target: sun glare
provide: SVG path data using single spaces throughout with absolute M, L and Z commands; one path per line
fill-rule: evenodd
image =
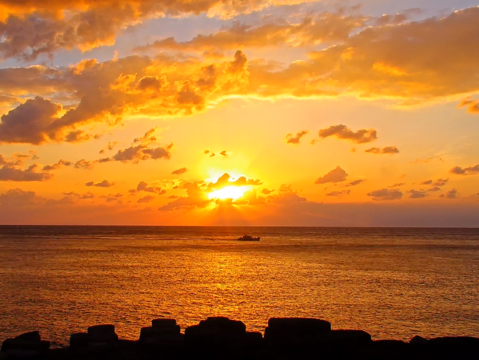
M 212 192 L 208 194 L 209 199 L 221 199 L 219 200 L 231 199 L 236 200 L 242 197 L 246 191 L 248 191 L 249 186 L 227 186 L 225 187 L 220 189 Z

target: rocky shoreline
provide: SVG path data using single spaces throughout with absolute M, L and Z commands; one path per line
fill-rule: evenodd
M 151 326 L 142 328 L 139 341 L 122 340 L 116 335 L 114 325 L 98 325 L 89 327 L 85 333 L 71 334 L 69 347 L 51 350 L 49 341 L 42 340 L 38 332 L 29 332 L 4 341 L 0 353 L 0 360 L 27 359 L 73 359 L 77 360 L 90 359 L 122 359 L 126 360 L 155 359 L 355 359 L 470 359 L 479 360 L 479 338 L 469 337 L 446 337 L 427 339 L 417 336 L 406 342 L 395 340 L 372 340 L 371 335 L 361 330 L 332 330 L 329 322 L 317 319 L 297 318 L 271 318 L 263 335 L 258 332 L 248 332 L 243 322 L 221 317 L 209 317 L 198 324 L 185 329 L 184 334 L 174 319 L 153 319 Z

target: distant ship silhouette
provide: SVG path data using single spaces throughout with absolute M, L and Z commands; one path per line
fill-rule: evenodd
M 248 235 L 244 235 L 236 240 L 241 241 L 260 241 L 260 237 L 253 237 Z

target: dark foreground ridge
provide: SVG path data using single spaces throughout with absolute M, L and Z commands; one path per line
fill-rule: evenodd
M 270 318 L 264 337 L 258 332 L 247 332 L 243 322 L 221 317 L 210 317 L 196 325 L 186 328 L 183 335 L 175 319 L 154 319 L 151 327 L 142 328 L 139 341 L 120 340 L 115 332 L 114 325 L 100 325 L 89 327 L 86 333 L 71 334 L 69 347 L 50 350 L 50 342 L 41 340 L 39 332 L 29 332 L 3 342 L 0 354 L 0 360 L 23 359 L 79 359 L 123 359 L 127 360 L 148 359 L 324 359 L 435 359 L 479 359 L 479 338 L 467 337 L 447 337 L 427 339 L 416 336 L 408 343 L 397 340 L 385 340 L 373 341 L 369 333 L 359 330 L 331 330 L 331 324 L 324 320 L 301 318 Z

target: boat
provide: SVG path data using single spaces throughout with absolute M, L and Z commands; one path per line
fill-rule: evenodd
M 260 237 L 253 237 L 248 235 L 244 235 L 236 240 L 241 241 L 260 241 Z

